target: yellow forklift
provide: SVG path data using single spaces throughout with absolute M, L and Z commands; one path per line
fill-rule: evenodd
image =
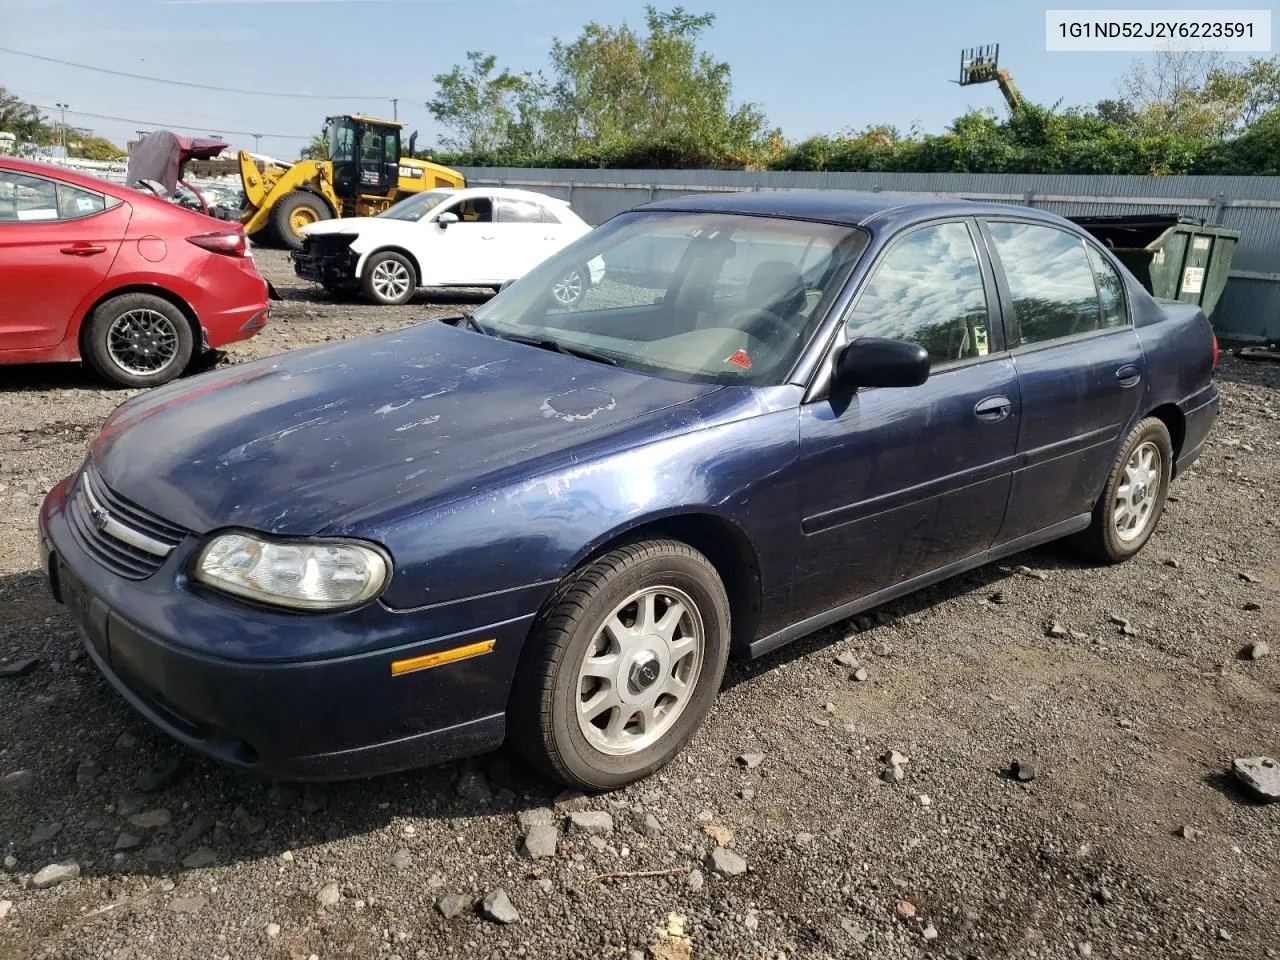
M 240 219 L 247 233 L 256 240 L 269 240 L 293 249 L 301 249 L 303 227 L 330 218 L 376 215 L 406 196 L 439 187 L 464 188 L 466 179 L 456 170 L 412 156 L 416 132 L 409 140 L 409 156 L 401 156 L 401 123 L 356 115 L 337 115 L 326 118 L 327 160 L 301 160 L 289 165 L 265 160 L 260 170 L 258 159 L 248 151 L 240 150 L 238 158 L 245 199 Z

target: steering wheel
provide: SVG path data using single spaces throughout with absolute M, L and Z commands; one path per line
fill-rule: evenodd
M 789 325 L 785 321 L 770 310 L 760 308 L 748 307 L 735 312 L 727 321 L 727 326 L 741 330 L 758 339 L 768 342 L 779 340 L 796 339 L 800 333 Z M 759 325 L 767 328 L 765 336 L 760 336 L 753 332 Z

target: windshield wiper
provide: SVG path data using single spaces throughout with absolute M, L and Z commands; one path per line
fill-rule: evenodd
M 551 338 L 500 333 L 496 335 L 503 339 L 557 352 L 566 355 L 594 361 L 613 366 L 618 366 L 618 360 L 611 356 L 575 346 L 568 346 Z
M 459 315 L 459 319 L 458 326 L 465 326 L 483 335 L 490 335 L 490 331 L 475 320 L 473 314 L 469 311 L 462 311 Z

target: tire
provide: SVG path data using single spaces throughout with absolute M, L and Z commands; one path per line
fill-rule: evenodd
M 551 295 L 555 303 L 562 307 L 573 307 L 579 304 L 585 296 L 591 285 L 589 270 L 584 264 L 573 268 L 552 285 Z
M 406 303 L 415 294 L 418 284 L 417 273 L 412 263 L 405 255 L 392 251 L 383 251 L 372 254 L 365 263 L 361 283 L 362 294 L 371 302 L 382 305 L 398 305 Z
M 301 250 L 304 238 L 298 231 L 302 226 L 333 218 L 330 209 L 321 198 L 305 191 L 295 190 L 282 197 L 273 207 L 270 213 L 270 222 L 272 231 L 276 239 L 289 250 Z
M 84 359 L 99 375 L 117 385 L 129 387 L 154 387 L 178 377 L 189 364 L 194 348 L 194 338 L 191 323 L 181 310 L 168 300 L 152 294 L 130 293 L 112 298 L 99 305 L 91 315 L 84 336 Z
M 1091 526 L 1079 535 L 1076 542 L 1089 556 L 1103 563 L 1113 564 L 1125 561 L 1136 555 L 1150 538 L 1159 522 L 1169 492 L 1174 454 L 1169 430 L 1159 418 L 1149 417 L 1140 421 L 1127 436 L 1094 509 Z
M 560 587 L 549 613 L 537 621 L 526 644 L 508 710 L 507 737 L 519 754 L 552 777 L 574 788 L 612 790 L 643 778 L 664 766 L 685 746 L 710 710 L 722 682 L 730 644 L 730 608 L 723 584 L 708 559 L 688 545 L 674 540 L 652 540 L 619 547 L 577 572 Z M 655 631 L 643 637 L 631 632 L 651 597 Z M 587 663 L 603 655 L 616 655 L 618 666 Z M 616 618 L 622 638 L 605 630 L 604 623 Z M 644 707 L 653 729 L 639 722 Z M 673 603 L 680 603 L 684 613 L 673 613 Z

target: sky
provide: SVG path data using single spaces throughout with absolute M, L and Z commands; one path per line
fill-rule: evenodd
M 433 76 L 464 60 L 467 50 L 484 50 L 515 71 L 546 69 L 552 38 L 572 39 L 588 21 L 643 25 L 644 0 L 0 0 L 0 47 L 126 72 L 258 93 L 222 93 L 105 75 L 0 52 L 0 85 L 41 106 L 68 103 L 67 124 L 88 127 L 122 145 L 140 130 L 183 124 L 193 136 L 225 129 L 232 145 L 252 147 L 261 132 L 260 151 L 293 158 L 329 113 L 358 112 L 390 117 L 394 96 L 407 132 L 418 129 L 420 145 L 433 144 L 439 129 L 424 105 L 434 94 Z M 682 0 L 689 11 L 716 13 L 716 23 L 704 37 L 704 48 L 732 67 L 735 100 L 756 102 L 789 139 L 882 123 L 938 134 L 969 107 L 1004 108 L 996 85 L 956 86 L 961 47 L 999 42 L 1001 59 L 1026 97 L 1041 103 L 1088 104 L 1115 95 L 1117 80 L 1135 57 L 1129 53 L 1046 53 L 1045 7 L 1068 8 L 1064 0 L 1044 4 L 1010 0 L 863 0 Z M 1091 1 L 1079 8 L 1240 8 L 1250 3 Z

